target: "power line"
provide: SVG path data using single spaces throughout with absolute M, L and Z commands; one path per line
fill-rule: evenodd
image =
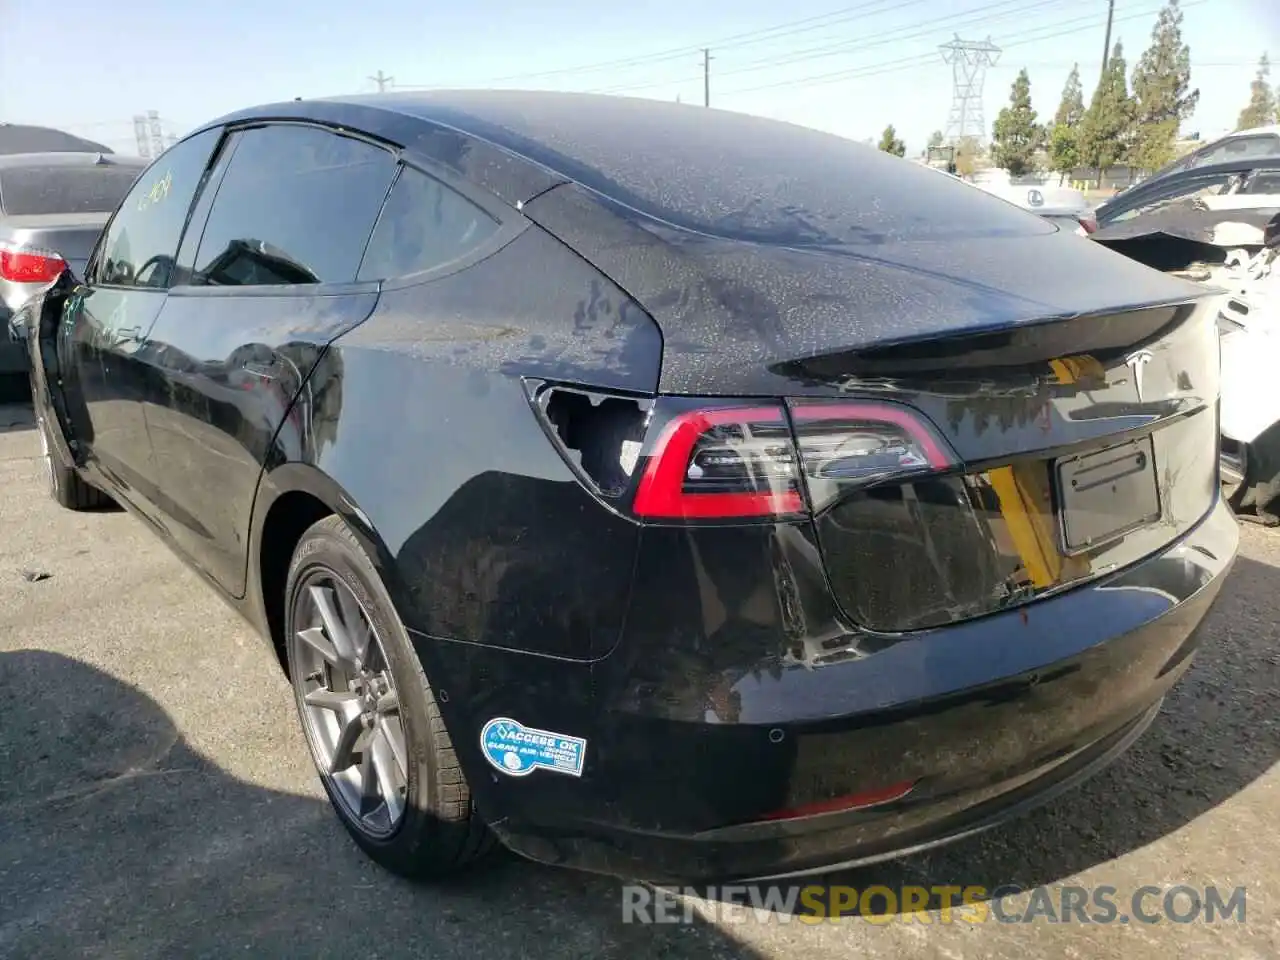
M 930 53 L 885 62 L 768 83 L 750 87 L 724 91 L 721 96 L 730 96 L 770 89 L 800 85 L 805 86 L 818 85 L 850 79 L 859 79 L 910 68 L 935 61 L 934 54 Z M 1016 39 L 1002 44 L 1003 49 L 1057 38 L 1098 28 L 1098 24 L 1093 16 L 1069 19 L 1055 24 L 1046 25 L 1008 35 Z M 1115 19 L 1118 23 L 1158 14 L 1160 8 L 1153 8 Z M 1182 10 L 1206 3 L 1210 0 L 1185 0 L 1181 5 Z M 1069 29 L 1057 29 L 1080 21 L 1089 20 L 1087 24 Z M 1040 33 L 1051 28 L 1055 28 L 1050 33 Z
M 717 78 L 722 78 L 743 73 L 756 72 L 759 68 L 805 61 L 841 53 L 853 52 L 924 37 L 936 35 L 936 27 L 949 24 L 955 28 L 978 24 L 986 25 L 1012 17 L 1023 18 L 1026 13 L 1042 8 L 1063 5 L 1071 0 L 1042 0 L 1029 4 L 1022 0 L 998 0 L 991 3 L 962 12 L 860 37 L 773 57 L 749 61 L 730 70 L 718 71 Z M 615 93 L 647 89 L 690 82 L 693 78 L 675 80 L 669 79 L 645 83 L 630 82 L 588 91 L 595 93 Z M 1016 7 L 993 18 L 982 15 L 987 12 L 1011 6 Z M 927 0 L 907 0 L 897 6 L 897 10 Z M 903 29 L 922 28 L 913 33 L 902 33 Z
M 890 12 L 904 5 L 893 0 L 865 0 L 865 2 L 819 14 L 713 40 L 707 45 L 719 48 L 734 48 L 778 39 L 881 12 Z M 487 81 L 484 85 L 593 72 L 608 69 L 676 60 L 700 52 L 698 47 L 689 45 L 637 56 L 542 71 L 504 76 Z M 883 7 L 883 10 L 869 10 L 874 7 Z

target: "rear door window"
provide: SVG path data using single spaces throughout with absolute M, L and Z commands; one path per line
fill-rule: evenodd
M 359 272 L 359 280 L 375 280 L 393 278 L 435 269 L 454 261 L 473 250 L 495 233 L 500 225 L 482 209 L 436 179 L 412 168 L 404 167 L 379 218 Z
M 109 213 L 115 210 L 142 170 L 141 166 L 107 164 L 95 165 L 73 165 L 58 164 L 0 169 L 0 204 L 6 214 L 15 216 L 61 214 L 82 214 Z
M 128 193 L 110 224 L 91 269 L 90 282 L 114 286 L 167 288 L 171 280 L 176 254 L 192 202 L 203 179 L 209 159 L 221 136 L 221 130 L 216 128 L 195 135 L 168 150 L 149 167 Z
M 1195 167 L 1275 155 L 1280 155 L 1280 137 L 1272 135 L 1249 137 L 1233 137 L 1213 146 L 1196 155 Z
M 237 144 L 210 211 L 196 257 L 194 283 L 225 286 L 283 285 L 352 282 L 356 277 L 361 259 L 396 170 L 396 158 L 386 149 L 316 127 L 284 124 L 244 130 L 236 135 Z
M 1242 177 L 1241 173 L 1222 173 L 1210 176 L 1191 176 L 1175 183 L 1166 185 L 1164 189 L 1150 193 L 1140 201 L 1113 214 L 1108 212 L 1107 223 L 1125 221 L 1173 203 L 1194 199 L 1199 197 L 1223 195 L 1234 191 Z

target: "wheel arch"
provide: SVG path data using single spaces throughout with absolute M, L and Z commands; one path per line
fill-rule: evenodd
M 313 524 L 330 515 L 339 515 L 356 536 L 382 578 L 396 606 L 400 606 L 401 589 L 395 579 L 392 555 L 367 514 L 337 481 L 312 464 L 291 462 L 278 466 L 263 475 L 256 498 L 250 535 L 248 582 L 252 612 L 255 622 L 272 644 L 283 669 L 287 670 L 284 642 L 284 596 L 289 566 L 299 540 Z

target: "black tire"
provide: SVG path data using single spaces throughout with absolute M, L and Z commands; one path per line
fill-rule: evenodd
M 110 509 L 115 507 L 114 501 L 107 494 L 83 480 L 73 467 L 63 462 L 57 452 L 57 448 L 50 441 L 48 432 L 49 426 L 43 416 L 38 416 L 38 431 L 40 435 L 48 489 L 52 498 L 64 508 L 76 511 L 84 511 Z
M 1244 471 L 1244 478 L 1229 495 L 1228 503 L 1241 519 L 1269 526 L 1280 526 L 1280 423 L 1267 429 L 1252 442 L 1241 447 Z
M 330 516 L 310 527 L 299 540 L 289 571 L 286 589 L 286 648 L 299 716 L 322 783 L 339 818 L 357 844 L 376 862 L 397 874 L 414 879 L 434 879 L 454 874 L 478 861 L 496 846 L 496 840 L 472 807 L 471 795 L 429 682 L 386 589 L 360 543 L 340 517 Z M 324 770 L 304 712 L 303 683 L 298 680 L 295 620 L 299 596 L 307 580 L 319 573 L 332 577 L 349 587 L 369 617 L 398 693 L 408 766 L 404 813 L 395 831 L 386 837 L 372 837 L 342 803 Z

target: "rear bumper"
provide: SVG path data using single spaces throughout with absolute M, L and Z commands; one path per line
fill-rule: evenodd
M 441 705 L 481 813 L 510 848 L 537 860 L 661 882 L 719 880 L 790 875 L 885 859 L 966 836 L 1040 803 L 1095 771 L 1123 751 L 1153 718 L 1161 700 L 1187 667 L 1201 637 L 1199 628 L 1234 558 L 1239 531 L 1220 501 L 1194 529 L 1161 552 L 1104 579 L 1019 609 L 942 628 L 880 639 L 823 666 L 758 655 L 763 638 L 738 621 L 734 636 L 718 636 L 712 662 L 675 655 L 681 639 L 674 630 L 665 636 L 666 656 L 629 626 L 617 650 L 592 664 L 575 664 L 461 644 L 416 638 L 434 685 L 449 698 Z M 586 740 L 585 765 L 578 777 L 547 771 L 513 778 L 489 765 L 479 748 L 479 729 L 495 715 Z M 791 819 L 766 819 L 772 813 L 905 782 L 915 784 L 904 798 L 877 806 Z M 641 595 L 635 605 L 661 602 Z

